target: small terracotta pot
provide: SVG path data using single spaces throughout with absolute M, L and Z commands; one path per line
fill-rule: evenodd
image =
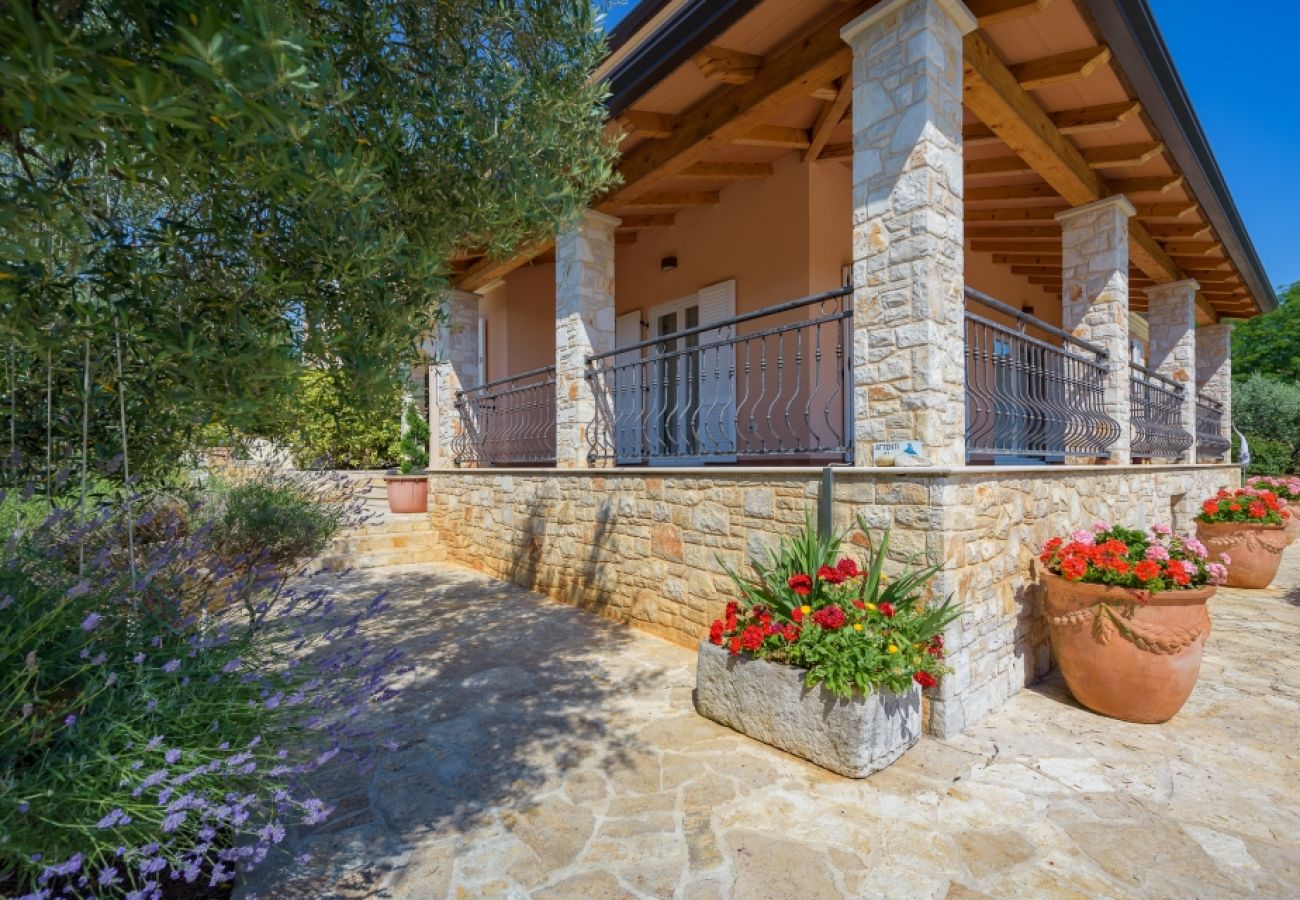
M 1204 644 L 1212 628 L 1206 603 L 1215 592 L 1214 586 L 1142 595 L 1146 602 L 1137 602 L 1137 592 L 1105 585 L 1075 583 L 1043 570 L 1041 577 L 1046 590 L 1044 606 L 1056 662 L 1073 696 L 1088 709 L 1125 721 L 1154 724 L 1169 720 L 1182 708 L 1197 682 Z
M 385 475 L 387 496 L 390 511 L 394 513 L 420 513 L 427 512 L 428 504 L 428 481 L 426 475 Z
M 1285 527 L 1234 522 L 1206 523 L 1197 520 L 1197 536 L 1206 546 L 1213 560 L 1223 553 L 1230 555 L 1227 586 L 1252 589 L 1265 588 L 1272 582 L 1279 568 L 1283 551 L 1289 542 Z

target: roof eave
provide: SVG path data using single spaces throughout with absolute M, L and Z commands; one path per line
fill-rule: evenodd
M 1152 15 L 1147 0 L 1083 0 L 1102 34 L 1177 164 L 1193 194 L 1220 237 L 1225 248 L 1263 312 L 1277 308 L 1277 298 L 1238 211 L 1205 134 Z

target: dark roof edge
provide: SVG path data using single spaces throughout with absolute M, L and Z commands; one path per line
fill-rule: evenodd
M 1277 298 L 1247 231 L 1146 0 L 1084 0 L 1125 74 L 1137 91 L 1144 108 L 1184 176 L 1259 305 L 1265 313 L 1277 307 Z
M 613 68 L 607 78 L 610 94 L 606 104 L 612 117 L 621 114 L 636 100 L 757 5 L 760 0 L 691 0 L 631 51 L 628 57 Z M 664 5 L 656 0 L 641 0 L 657 10 Z M 631 37 L 634 29 L 619 37 L 619 47 Z M 650 18 L 648 14 L 640 20 L 643 25 Z M 611 35 L 611 50 L 616 48 Z
M 614 53 L 627 43 L 641 28 L 673 0 L 632 0 L 634 5 L 627 14 L 606 36 L 607 53 Z

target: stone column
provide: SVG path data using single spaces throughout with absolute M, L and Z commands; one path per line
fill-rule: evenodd
M 1223 323 L 1199 326 L 1195 332 L 1196 382 L 1199 390 L 1208 397 L 1223 404 L 1222 436 L 1230 441 L 1232 437 L 1232 360 L 1231 341 L 1232 323 Z
M 593 424 L 596 408 L 594 392 L 586 377 L 586 357 L 614 349 L 614 230 L 621 220 L 592 210 L 586 210 L 574 228 L 558 236 L 556 247 L 556 465 L 561 468 L 580 468 L 589 466 L 588 430 Z
M 1148 351 L 1148 367 L 1181 384 L 1184 389 L 1180 426 L 1195 438 L 1196 430 L 1196 386 L 1195 381 L 1196 359 L 1195 321 L 1196 305 L 1195 298 L 1200 286 L 1193 278 L 1156 286 L 1145 291 L 1148 303 L 1147 319 L 1149 326 Z M 1193 463 L 1197 460 L 1194 441 L 1182 458 L 1185 462 Z
M 1109 357 L 1103 397 L 1103 410 L 1118 423 L 1120 432 L 1117 440 L 1111 445 L 1110 464 L 1125 465 L 1131 462 L 1131 442 L 1128 273 L 1129 269 L 1129 218 L 1135 214 L 1135 208 L 1124 196 L 1116 195 L 1057 214 L 1062 230 L 1062 269 L 1063 279 L 1062 326 L 1076 336 L 1106 349 Z
M 962 104 L 962 36 L 976 28 L 976 19 L 959 0 L 886 0 L 842 28 L 841 36 L 853 49 L 853 254 L 854 290 L 853 351 L 854 454 L 857 465 L 872 465 L 872 442 L 916 439 L 930 464 L 956 466 L 965 464 L 964 292 Z
M 461 433 L 461 425 L 455 403 L 457 391 L 477 386 L 482 383 L 483 376 L 478 344 L 479 294 L 453 289 L 447 294 L 447 319 L 440 328 L 430 375 L 430 467 L 445 467 L 453 464 L 454 454 L 453 440 Z

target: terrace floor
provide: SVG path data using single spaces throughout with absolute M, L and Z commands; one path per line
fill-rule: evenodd
M 435 565 L 397 567 L 346 576 L 338 591 L 362 597 L 387 588 L 393 597 L 383 637 L 404 649 L 416 666 L 387 714 L 402 725 L 402 743 L 365 782 L 343 774 L 319 787 L 338 808 L 330 823 L 293 839 L 312 859 L 304 866 L 263 869 L 241 892 L 264 897 L 805 898 L 862 897 L 1117 897 L 1296 896 L 1300 891 L 1300 670 L 1291 655 L 1300 644 L 1300 551 L 1297 544 L 1272 590 L 1222 590 L 1212 603 L 1214 625 L 1197 690 L 1181 714 L 1164 726 L 1137 726 L 1099 717 L 1078 707 L 1054 677 L 1024 692 L 962 736 L 948 740 L 925 738 L 896 765 L 863 781 L 845 780 L 695 716 L 691 706 L 694 653 L 465 570 Z

